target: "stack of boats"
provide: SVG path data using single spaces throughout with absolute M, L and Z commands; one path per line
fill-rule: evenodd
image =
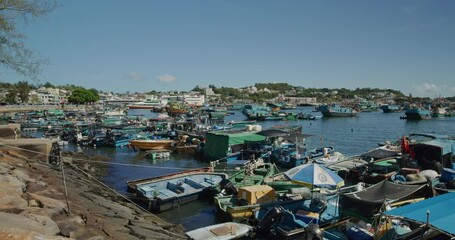
M 449 227 L 439 220 L 440 216 L 431 214 L 442 209 L 435 209 L 428 213 L 420 209 L 433 209 L 435 192 L 434 187 L 450 188 L 455 181 L 455 171 L 451 161 L 455 156 L 453 152 L 455 140 L 447 136 L 431 134 L 411 134 L 395 144 L 389 143 L 354 158 L 348 158 L 330 163 L 322 163 L 312 162 L 295 167 L 283 173 L 277 173 L 272 163 L 253 162 L 247 167 L 220 180 L 218 185 L 213 185 L 213 190 L 217 215 L 223 221 L 227 222 L 191 231 L 187 233 L 192 239 L 204 239 L 210 237 L 228 239 L 244 236 L 256 238 L 280 239 L 412 239 L 416 236 L 429 236 L 422 239 L 434 239 L 434 237 L 455 236 L 455 228 Z M 294 177 L 302 169 L 311 165 L 323 167 L 332 173 L 322 173 L 320 169 L 313 172 L 314 181 L 306 180 L 307 185 Z M 148 188 L 144 185 L 139 194 L 150 199 L 161 195 L 155 192 L 156 186 Z M 339 181 L 330 182 L 336 172 L 347 181 L 359 182 L 353 185 L 341 187 Z M 439 197 L 440 201 L 451 202 L 453 198 Z M 447 216 L 455 220 L 455 213 Z M 419 215 L 413 215 L 414 211 L 419 211 Z

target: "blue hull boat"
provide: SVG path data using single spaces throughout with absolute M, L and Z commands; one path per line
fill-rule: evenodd
M 411 108 L 413 109 L 408 109 L 405 111 L 406 119 L 409 120 L 419 120 L 430 119 L 432 118 L 432 114 L 430 110 L 419 108 Z
M 318 110 L 321 112 L 324 117 L 354 117 L 358 115 L 358 112 L 355 110 L 349 107 L 342 106 L 335 104 L 331 105 L 323 105 L 319 106 Z
M 202 193 L 210 193 L 212 189 L 218 186 L 221 181 L 227 177 L 225 173 L 203 172 L 208 169 L 196 169 L 198 170 L 189 171 L 157 177 L 136 180 L 127 182 L 130 191 L 135 192 L 138 199 L 147 204 L 149 209 L 156 212 L 162 212 L 192 201 L 196 200 L 204 194 Z
M 379 107 L 384 113 L 388 113 L 399 112 L 401 111 L 401 107 L 397 105 L 383 105 Z

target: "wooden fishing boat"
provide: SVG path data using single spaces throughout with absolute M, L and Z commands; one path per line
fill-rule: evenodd
M 212 189 L 218 185 L 223 179 L 227 178 L 227 174 L 213 172 L 209 169 L 198 169 L 161 176 L 137 180 L 126 182 L 130 191 L 136 193 L 136 198 L 141 201 L 147 204 L 148 208 L 153 211 L 160 212 L 174 208 L 197 199 L 205 193 L 210 193 Z
M 158 140 L 131 140 L 129 141 L 132 146 L 138 149 L 145 150 L 155 150 L 170 149 L 174 146 L 172 145 L 176 142 L 173 140 L 160 140 L 156 139 Z
M 224 220 L 228 220 L 237 222 L 241 222 L 246 220 L 253 216 L 253 210 L 258 209 L 262 206 L 269 205 L 273 204 L 274 202 L 278 201 L 278 196 L 275 190 L 271 187 L 267 185 L 254 185 L 252 186 L 242 187 L 238 189 L 238 193 L 236 195 L 222 196 L 215 196 L 215 204 L 217 211 L 217 218 Z

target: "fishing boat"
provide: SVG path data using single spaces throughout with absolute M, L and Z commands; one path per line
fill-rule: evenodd
M 215 196 L 215 204 L 217 212 L 217 216 L 219 219 L 232 221 L 239 222 L 243 222 L 253 216 L 253 210 L 261 207 L 270 205 L 277 204 L 279 197 L 276 191 L 271 187 L 267 185 L 253 185 L 239 188 L 237 193 L 233 195 L 223 196 Z
M 432 115 L 432 111 L 427 109 L 415 107 L 414 108 L 410 108 L 405 111 L 405 115 L 407 120 L 420 120 L 431 119 Z
M 318 108 L 324 117 L 354 117 L 358 115 L 358 112 L 355 110 L 349 107 L 343 106 L 337 104 L 333 104 L 331 105 L 322 105 Z
M 189 239 L 194 240 L 221 240 L 238 239 L 250 235 L 253 229 L 251 226 L 244 224 L 232 222 L 223 223 L 204 227 L 190 231 L 186 232 L 185 234 Z
M 183 103 L 179 102 L 169 102 L 165 108 L 166 112 L 170 115 L 168 116 L 175 116 L 187 113 L 188 112 L 186 108 Z
M 154 140 L 129 140 L 129 143 L 134 147 L 138 149 L 145 150 L 155 150 L 172 149 L 173 145 L 175 142 L 174 140 L 158 139 Z
M 272 206 L 265 206 L 255 211 L 254 215 L 257 223 L 256 228 L 256 235 L 268 239 L 307 239 L 302 237 L 305 232 L 307 227 L 313 224 L 322 227 L 330 225 L 339 220 L 338 197 L 341 193 L 358 192 L 364 190 L 364 184 L 358 184 L 353 186 L 345 187 L 331 191 L 321 192 L 323 191 L 312 192 L 307 188 L 300 188 L 302 198 L 300 200 L 283 202 L 278 205 Z
M 387 211 L 383 215 L 392 220 L 394 228 L 398 228 L 402 231 L 397 231 L 397 233 L 401 233 L 395 239 L 421 239 L 423 235 L 425 239 L 452 239 L 455 235 L 455 228 L 453 224 L 455 220 L 455 212 L 453 206 L 455 203 L 455 193 L 450 193 L 438 196 Z
M 388 113 L 399 112 L 402 110 L 400 106 L 396 105 L 383 105 L 379 107 L 384 113 Z
M 131 181 L 127 182 L 129 191 L 136 193 L 136 197 L 141 201 L 147 204 L 148 208 L 153 211 L 160 212 L 174 208 L 186 203 L 196 200 L 205 193 L 210 193 L 213 188 L 219 185 L 223 179 L 227 178 L 227 174 L 212 172 L 207 168 L 205 169 L 198 169 L 161 176 Z
M 435 107 L 433 110 L 432 116 L 435 117 L 444 117 L 448 116 L 448 114 L 449 112 L 447 107 L 437 106 L 439 107 Z
M 249 120 L 251 121 L 232 121 L 227 124 L 231 126 L 234 128 L 245 127 L 247 125 L 256 124 L 257 121 L 253 120 Z

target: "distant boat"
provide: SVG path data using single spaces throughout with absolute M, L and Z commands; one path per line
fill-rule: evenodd
M 154 99 L 149 98 L 144 101 L 131 104 L 132 105 L 128 105 L 128 109 L 161 109 L 166 106 L 167 102 L 166 100 Z
M 145 150 L 155 150 L 170 149 L 172 148 L 175 141 L 173 140 L 131 140 L 129 141 L 132 146 L 138 149 Z
M 318 110 L 321 111 L 322 115 L 325 117 L 352 117 L 357 116 L 358 112 L 355 110 L 349 107 L 342 106 L 337 104 L 334 104 L 330 105 L 322 105 L 318 107 Z
M 445 117 L 449 115 L 448 113 L 449 113 L 446 107 L 437 107 L 433 109 L 433 113 L 432 113 L 433 115 L 431 116 L 436 117 Z
M 187 113 L 188 111 L 183 103 L 179 102 L 170 102 L 165 108 L 167 113 L 171 116 L 176 116 L 178 115 Z
M 251 121 L 232 121 L 227 124 L 230 125 L 235 128 L 239 127 L 243 127 L 247 125 L 256 124 L 257 121 L 253 120 L 249 120 Z
M 396 105 L 383 105 L 379 107 L 384 113 L 400 112 L 402 110 L 400 106 Z
M 410 108 L 405 111 L 406 119 L 409 120 L 418 120 L 431 119 L 432 115 L 432 113 L 430 110 L 422 108 Z
M 135 192 L 138 199 L 148 204 L 148 209 L 159 212 L 165 211 L 197 199 L 206 191 L 218 186 L 221 181 L 227 177 L 227 175 L 223 173 L 217 173 L 211 172 L 207 169 L 195 169 L 195 170 L 145 179 L 141 179 L 127 182 L 130 191 Z

